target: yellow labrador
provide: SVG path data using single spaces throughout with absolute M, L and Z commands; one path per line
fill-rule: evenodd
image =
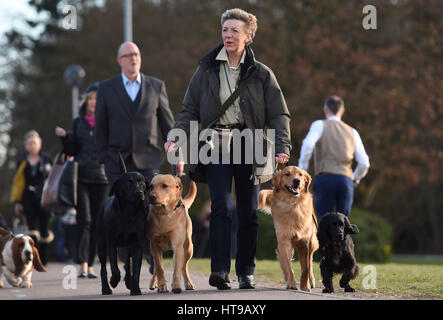
M 154 260 L 154 273 L 150 285 L 150 289 L 153 290 L 158 287 L 158 292 L 167 292 L 167 283 L 164 270 L 162 263 L 162 252 L 168 250 L 173 250 L 173 271 L 172 292 L 179 293 L 182 291 L 180 283 L 182 273 L 186 290 L 193 290 L 195 287 L 190 278 L 188 270 L 188 264 L 193 254 L 193 246 L 191 237 L 192 233 L 192 225 L 191 220 L 188 214 L 188 210 L 192 204 L 196 196 L 197 190 L 195 182 L 191 181 L 190 187 L 187 196 L 182 199 L 183 186 L 180 178 L 170 175 L 156 175 L 151 182 L 149 193 L 150 209 L 150 213 L 147 220 L 147 233 L 150 240 L 151 250 Z

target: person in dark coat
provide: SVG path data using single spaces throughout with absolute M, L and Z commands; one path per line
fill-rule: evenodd
M 133 42 L 125 42 L 119 47 L 117 60 L 121 68 L 122 73 L 111 78 L 100 82 L 97 97 L 96 120 L 95 134 L 100 164 L 104 163 L 106 172 L 110 185 L 121 175 L 122 171 L 119 153 L 123 158 L 128 171 L 138 171 L 144 175 L 148 185 L 152 179 L 153 175 L 158 172 L 161 163 L 162 149 L 159 139 L 159 128 L 165 142 L 168 134 L 174 123 L 174 118 L 171 112 L 164 82 L 158 79 L 146 75 L 140 72 L 141 62 L 140 50 Z
M 125 42 L 118 47 L 117 60 L 121 68 L 121 73 L 111 78 L 100 82 L 97 97 L 95 136 L 98 150 L 99 162 L 104 164 L 110 187 L 123 172 L 119 155 L 123 158 L 127 171 L 139 171 L 145 178 L 146 184 L 149 185 L 154 175 L 159 172 L 162 154 L 162 148 L 159 138 L 160 133 L 165 140 L 174 123 L 174 118 L 170 109 L 165 83 L 159 79 L 140 73 L 141 63 L 141 54 L 136 44 L 132 42 Z M 149 240 L 145 248 L 146 257 L 150 265 L 150 270 L 153 274 L 153 260 L 149 247 Z
M 258 218 L 257 214 L 259 185 L 271 179 L 274 170 L 263 168 L 275 161 L 282 164 L 288 161 L 291 147 L 289 122 L 290 115 L 281 90 L 273 72 L 266 66 L 255 59 L 250 44 L 257 28 L 256 17 L 240 9 L 231 9 L 222 14 L 221 21 L 223 43 L 201 60 L 197 69 L 191 80 L 182 103 L 182 107 L 174 127 L 178 131 L 183 130 L 189 137 L 191 121 L 197 121 L 203 129 L 210 127 L 222 135 L 237 129 L 243 132 L 247 129 L 256 132 L 267 127 L 275 130 L 275 154 L 267 152 L 265 166 L 259 166 L 259 160 L 249 164 L 245 160 L 247 153 L 245 143 L 241 144 L 241 163 L 219 163 L 211 162 L 204 166 L 204 174 L 210 190 L 211 203 L 210 226 L 211 272 L 209 284 L 220 290 L 230 289 L 229 275 L 231 262 L 230 252 L 231 246 L 232 202 L 232 178 L 235 182 L 236 202 L 236 210 L 238 217 L 236 269 L 240 289 L 255 288 L 254 275 L 258 233 Z M 221 107 L 238 86 L 249 79 L 246 87 L 232 105 L 224 111 Z M 165 150 L 169 153 L 176 153 L 180 148 L 180 141 L 172 139 L 165 144 Z M 177 165 L 177 174 L 183 173 L 183 163 L 179 161 Z M 260 145 L 256 139 L 252 143 L 255 149 Z
M 83 100 L 80 105 L 79 112 L 79 116 L 73 120 L 72 131 L 68 132 L 64 129 L 60 127 L 56 127 L 55 131 L 56 135 L 61 137 L 65 153 L 69 156 L 73 156 L 78 165 L 78 194 L 76 235 L 77 253 L 73 257 L 80 265 L 80 271 L 78 276 L 81 278 L 98 278 L 94 271 L 93 266 L 96 253 L 96 224 L 97 216 L 102 205 L 106 198 L 108 181 L 105 172 L 104 165 L 99 163 L 99 159 L 94 136 L 95 118 L 96 96 L 98 85 L 95 83 L 86 89 Z
M 29 234 L 34 240 L 39 251 L 41 260 L 44 265 L 47 265 L 46 249 L 48 244 L 53 241 L 54 237 L 53 233 L 49 229 L 49 220 L 51 216 L 51 212 L 41 206 L 41 200 L 44 182 L 48 176 L 51 169 L 52 160 L 48 154 L 42 150 L 42 141 L 38 131 L 32 130 L 25 134 L 24 141 L 26 151 L 18 158 L 17 165 L 17 170 L 14 177 L 11 195 L 11 202 L 15 203 L 15 215 L 25 214 L 26 219 L 29 230 Z

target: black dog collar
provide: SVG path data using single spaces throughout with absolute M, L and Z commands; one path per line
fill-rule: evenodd
M 174 211 L 180 207 L 180 206 L 184 205 L 181 199 L 180 199 L 177 204 L 175 208 L 174 207 Z

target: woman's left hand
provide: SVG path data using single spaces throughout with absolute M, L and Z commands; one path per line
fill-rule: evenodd
M 283 153 L 277 153 L 275 157 L 275 161 L 279 164 L 284 164 L 288 162 L 289 160 L 289 156 Z

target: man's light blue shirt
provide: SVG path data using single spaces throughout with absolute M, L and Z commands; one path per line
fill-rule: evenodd
M 122 76 L 123 84 L 125 88 L 127 93 L 132 101 L 134 101 L 136 98 L 139 91 L 141 87 L 141 76 L 139 72 L 138 74 L 135 81 L 132 83 L 122 72 Z

